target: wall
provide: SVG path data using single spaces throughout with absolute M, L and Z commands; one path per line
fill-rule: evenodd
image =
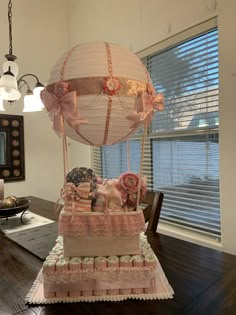
M 69 41 L 71 46 L 81 42 L 95 41 L 99 40 L 111 42 L 125 46 L 135 52 L 139 51 L 162 40 L 204 20 L 209 19 L 213 14 L 208 8 L 208 0 L 182 0 L 178 1 L 170 0 L 122 0 L 118 1 L 112 0 L 102 0 L 98 1 L 94 0 L 70 0 L 69 5 L 69 30 Z
M 235 18 L 236 4 L 234 0 L 220 0 L 218 6 L 219 43 L 220 69 L 220 144 L 220 152 L 221 198 L 222 220 L 223 250 L 236 254 L 236 230 L 235 225 L 236 221 L 235 190 L 235 180 L 236 168 L 235 164 L 236 158 L 236 142 L 234 138 L 235 132 L 235 120 L 236 114 L 235 99 L 236 77 L 236 53 L 235 30 Z
M 12 7 L 13 16 L 12 22 L 13 32 L 13 53 L 18 57 L 17 60 L 20 70 L 19 76 L 28 73 L 33 73 L 37 75 L 42 83 L 46 83 L 51 67 L 64 51 L 68 49 L 67 6 L 67 0 L 43 0 L 39 1 L 35 0 L 24 0 L 18 1 L 12 0 L 13 8 Z M 24 117 L 25 129 L 25 148 L 26 180 L 21 182 L 9 183 L 5 183 L 5 196 L 11 194 L 18 196 L 23 196 L 32 195 L 48 199 L 54 201 L 58 198 L 58 193 L 63 183 L 63 173 L 61 145 L 61 141 L 53 132 L 46 111 L 37 113 L 25 113 Z M 7 18 L 8 0 L 0 0 L 0 34 L 1 42 L 0 65 L 5 61 L 4 55 L 8 52 L 8 23 Z M 23 99 L 11 106 L 5 103 L 6 114 L 17 114 L 22 115 Z M 33 87 L 36 82 L 29 80 Z
M 234 0 L 181 0 L 177 1 L 171 0 L 123 0 L 117 1 L 109 0 L 69 0 L 69 42 L 71 47 L 80 42 L 84 42 L 101 40 L 120 44 L 136 52 L 146 48 L 212 17 L 218 14 L 219 22 L 220 95 L 220 151 L 221 202 L 222 216 L 222 244 L 218 245 L 206 240 L 183 234 L 177 237 L 191 240 L 197 243 L 221 249 L 236 254 L 236 231 L 234 227 L 236 220 L 234 189 L 234 179 L 236 155 L 236 143 L 233 138 L 234 130 L 234 119 L 236 112 L 234 96 L 234 89 L 236 78 L 235 60 L 236 52 L 236 46 L 233 33 L 235 24 L 233 14 L 236 9 L 236 4 Z M 80 147 L 73 143 L 73 154 L 80 152 Z M 89 157 L 89 148 L 84 154 L 83 158 Z

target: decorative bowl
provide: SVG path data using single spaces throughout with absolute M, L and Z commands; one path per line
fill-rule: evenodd
M 25 198 L 17 198 L 17 203 L 18 205 L 14 207 L 10 208 L 0 208 L 0 217 L 9 217 L 15 215 L 24 211 L 29 207 L 31 203 L 30 200 L 29 200 Z

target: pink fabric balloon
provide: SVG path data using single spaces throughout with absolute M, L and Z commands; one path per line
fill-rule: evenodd
M 42 99 L 49 113 L 52 120 L 55 131 L 60 135 L 62 129 L 60 127 L 58 115 L 60 114 L 63 118 L 65 123 L 65 135 L 77 141 L 90 145 L 100 146 L 114 144 L 129 138 L 134 131 L 147 120 L 148 124 L 152 121 L 154 110 L 163 110 L 163 96 L 156 93 L 148 73 L 144 65 L 136 55 L 127 49 L 118 45 L 102 42 L 87 43 L 78 44 L 60 58 L 53 67 L 46 87 L 42 92 Z

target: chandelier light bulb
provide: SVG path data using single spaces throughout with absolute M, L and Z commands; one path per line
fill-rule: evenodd
M 24 97 L 24 107 L 23 112 L 33 112 L 42 111 L 42 107 L 40 103 L 40 99 L 33 94 L 26 94 Z
M 33 94 L 40 97 L 40 94 L 41 92 L 44 88 L 44 86 L 36 86 L 33 90 Z
M 37 101 L 37 106 L 41 108 L 42 109 L 44 109 L 44 105 L 41 99 L 41 92 L 44 88 L 44 86 L 37 86 L 33 89 L 33 93 L 35 97 L 35 98 Z

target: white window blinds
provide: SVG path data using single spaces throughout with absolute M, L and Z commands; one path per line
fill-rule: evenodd
M 161 220 L 169 224 L 193 230 L 219 238 L 221 233 L 220 216 L 219 183 L 219 152 L 218 129 L 219 125 L 218 106 L 218 38 L 217 29 L 212 29 L 162 51 L 150 54 L 141 59 L 146 65 L 155 87 L 158 92 L 163 92 L 165 97 L 165 112 L 156 112 L 147 137 L 143 165 L 143 173 L 148 179 L 148 189 L 164 191 L 164 200 L 161 212 Z M 121 173 L 127 171 L 127 143 L 120 143 L 113 146 L 94 150 L 94 156 L 98 155 L 100 174 L 107 178 L 116 177 Z M 130 151 L 131 171 L 138 172 L 140 157 L 140 133 L 137 133 L 134 139 L 130 140 Z
M 157 91 L 163 92 L 165 96 L 165 112 L 156 113 L 150 130 L 151 148 L 153 165 L 152 169 L 153 179 L 152 185 L 154 190 L 160 190 L 164 192 L 165 196 L 161 213 L 161 220 L 173 225 L 181 226 L 189 229 L 198 231 L 219 238 L 221 233 L 220 214 L 219 181 L 219 152 L 218 129 L 219 124 L 218 107 L 218 37 L 217 28 L 161 52 L 148 56 L 143 59 L 149 71 Z

